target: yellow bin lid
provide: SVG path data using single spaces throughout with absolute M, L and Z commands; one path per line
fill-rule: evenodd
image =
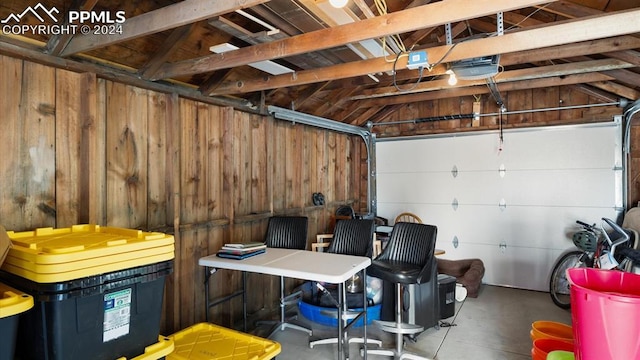
M 158 232 L 144 232 L 140 230 L 111 227 L 101 227 L 97 225 L 84 224 L 65 228 L 39 228 L 33 231 L 19 232 L 8 231 L 7 234 L 11 240 L 13 245 L 8 255 L 15 258 L 38 264 L 57 264 L 124 254 L 130 252 L 170 245 L 173 246 L 174 242 L 173 236 Z
M 0 282 L 0 319 L 15 315 L 26 311 L 30 309 L 34 306 L 34 301 L 32 296 L 12 288 Z
M 165 337 L 159 336 L 159 342 L 146 347 L 144 353 L 129 360 L 154 360 L 164 358 L 174 350 L 174 342 L 170 339 Z M 127 360 L 127 357 L 121 357 L 116 360 Z
M 280 343 L 208 323 L 199 323 L 178 332 L 168 337 L 174 340 L 175 351 L 167 356 L 167 360 L 261 360 L 272 359 L 281 352 Z
M 126 261 L 140 261 L 139 266 L 146 265 L 142 262 L 147 262 L 149 257 L 168 254 L 169 253 L 173 254 L 175 249 L 173 245 L 166 245 L 168 246 L 156 247 L 97 258 L 93 258 L 64 263 L 47 264 L 35 263 L 19 258 L 8 256 L 4 263 L 35 273 L 42 274 L 57 274 L 75 271 L 81 271 L 86 269 L 90 272 L 94 272 L 89 269 L 97 267 L 113 266 L 114 264 Z
M 2 269 L 8 272 L 33 281 L 39 283 L 55 283 L 78 279 L 121 270 L 157 263 L 174 259 L 174 252 L 172 247 L 171 251 L 138 259 L 133 259 L 124 261 L 114 262 L 88 268 L 84 268 L 63 272 L 59 272 L 51 274 L 33 272 L 27 269 L 16 266 L 6 262 L 2 265 Z

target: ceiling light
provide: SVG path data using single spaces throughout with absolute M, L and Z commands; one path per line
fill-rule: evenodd
M 329 0 L 329 2 L 333 7 L 338 8 L 342 8 L 347 5 L 348 0 Z
M 457 78 L 455 74 L 452 70 L 450 70 L 450 69 L 446 71 L 446 74 L 449 74 L 448 84 L 452 86 L 457 84 Z

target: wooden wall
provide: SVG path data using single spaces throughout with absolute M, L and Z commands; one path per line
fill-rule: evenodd
M 203 270 L 197 263 L 199 258 L 213 253 L 225 242 L 260 241 L 264 236 L 268 217 L 274 214 L 305 215 L 309 217 L 309 242 L 315 239 L 315 234 L 328 231 L 331 215 L 339 205 L 347 203 L 359 209 L 361 205 L 363 160 L 366 155 L 360 138 L 238 111 L 102 79 L 93 74 L 75 73 L 0 55 L 0 124 L 1 177 L 0 182 L 0 223 L 9 230 L 23 231 L 41 227 L 67 227 L 74 224 L 87 223 L 167 232 L 175 235 L 176 245 L 174 272 L 166 281 L 163 333 L 171 333 L 205 319 Z M 277 278 L 252 274 L 249 278 L 252 290 L 249 311 L 277 310 Z M 229 294 L 240 286 L 240 273 L 220 270 L 215 274 L 211 294 L 217 296 Z M 228 326 L 241 315 L 241 301 L 237 299 L 211 310 L 212 321 Z M 313 192 L 323 192 L 327 201 L 326 206 L 312 206 Z

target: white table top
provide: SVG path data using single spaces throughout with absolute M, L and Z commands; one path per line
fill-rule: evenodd
M 221 258 L 214 254 L 199 259 L 199 265 L 216 268 L 244 271 L 314 281 L 333 283 L 342 283 L 358 272 L 364 269 L 371 264 L 371 259 L 366 257 L 300 250 L 272 248 L 267 248 L 265 253 L 241 260 Z
M 393 226 L 379 225 L 377 225 L 375 231 L 381 233 L 385 233 L 389 234 L 392 232 L 393 228 Z

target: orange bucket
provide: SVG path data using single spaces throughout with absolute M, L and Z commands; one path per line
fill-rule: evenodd
M 560 350 L 566 351 L 573 352 L 574 348 L 574 344 L 567 341 L 560 340 L 547 338 L 541 338 L 533 341 L 532 356 L 532 360 L 546 360 L 548 353 L 553 351 Z
M 536 321 L 532 323 L 532 328 L 530 334 L 532 341 L 539 339 L 545 339 L 543 338 L 566 341 L 572 344 L 574 341 L 573 330 L 571 326 L 562 323 L 551 321 Z

